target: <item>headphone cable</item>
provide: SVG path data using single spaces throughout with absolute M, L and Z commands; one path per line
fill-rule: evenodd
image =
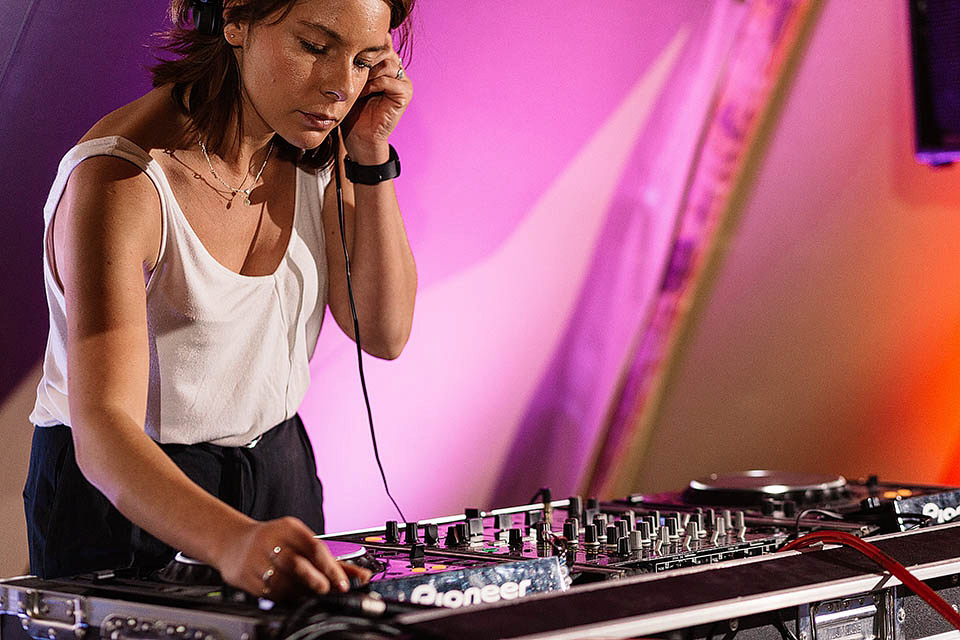
M 367 415 L 370 434 L 375 458 L 383 483 L 386 494 L 393 504 L 400 516 L 402 522 L 407 522 L 406 518 L 390 491 L 384 469 L 380 458 L 369 397 L 367 389 L 363 367 L 360 334 L 352 284 L 349 255 L 346 242 L 340 161 L 340 140 L 339 127 L 332 133 L 333 139 L 334 169 L 338 212 L 338 219 L 341 242 L 344 260 L 349 303 L 353 323 L 359 374 Z

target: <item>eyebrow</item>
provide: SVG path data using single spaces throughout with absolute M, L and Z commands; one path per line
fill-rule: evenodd
M 323 24 L 299 19 L 298 23 L 309 28 L 322 32 L 328 37 L 339 44 L 345 44 L 345 39 L 339 33 Z M 382 52 L 388 49 L 387 44 L 377 46 L 367 47 L 361 50 L 361 52 Z

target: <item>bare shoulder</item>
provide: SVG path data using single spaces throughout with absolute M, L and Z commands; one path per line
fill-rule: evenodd
M 160 86 L 137 99 L 113 111 L 102 118 L 81 138 L 80 142 L 111 136 L 121 136 L 136 144 L 149 153 L 155 149 L 162 150 L 174 147 L 186 121 L 176 106 L 169 86 Z
M 136 165 L 118 157 L 104 155 L 87 158 L 76 166 L 70 176 L 56 211 L 53 238 L 57 255 L 69 243 L 81 241 L 92 250 L 96 247 L 105 252 L 121 251 L 128 256 L 134 252 L 148 268 L 152 268 L 159 252 L 162 230 L 160 197 L 152 180 Z M 149 154 L 155 150 L 166 148 L 178 131 L 177 113 L 168 88 L 160 87 L 106 115 L 81 138 L 80 142 L 111 136 L 118 136 L 128 139 Z M 57 271 L 61 267 L 57 259 Z
M 71 246 L 92 258 L 110 260 L 123 256 L 123 262 L 145 266 L 150 269 L 156 262 L 162 233 L 159 196 L 152 182 L 138 167 L 122 159 L 109 156 L 96 156 L 88 159 L 78 165 L 71 175 L 55 214 L 52 238 L 54 245 L 55 266 L 58 277 L 63 277 L 62 257 L 66 255 L 67 246 Z

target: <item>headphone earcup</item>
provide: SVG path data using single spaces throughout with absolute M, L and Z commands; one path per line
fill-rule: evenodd
M 222 11 L 223 9 L 221 0 L 193 0 L 193 20 L 195 28 L 199 33 L 206 35 L 218 35 L 222 28 Z

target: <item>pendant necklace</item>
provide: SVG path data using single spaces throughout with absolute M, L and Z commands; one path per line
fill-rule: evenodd
M 203 141 L 199 140 L 198 142 L 204 157 L 208 165 L 210 172 L 217 181 L 225 188 L 231 192 L 230 200 L 239 193 L 244 193 L 243 203 L 248 206 L 251 204 L 250 199 L 251 192 L 256 185 L 262 174 L 267 164 L 273 148 L 273 140 L 269 146 L 264 161 L 249 187 L 243 188 L 249 175 L 249 171 L 239 187 L 233 187 L 229 185 L 219 177 L 215 171 Z

